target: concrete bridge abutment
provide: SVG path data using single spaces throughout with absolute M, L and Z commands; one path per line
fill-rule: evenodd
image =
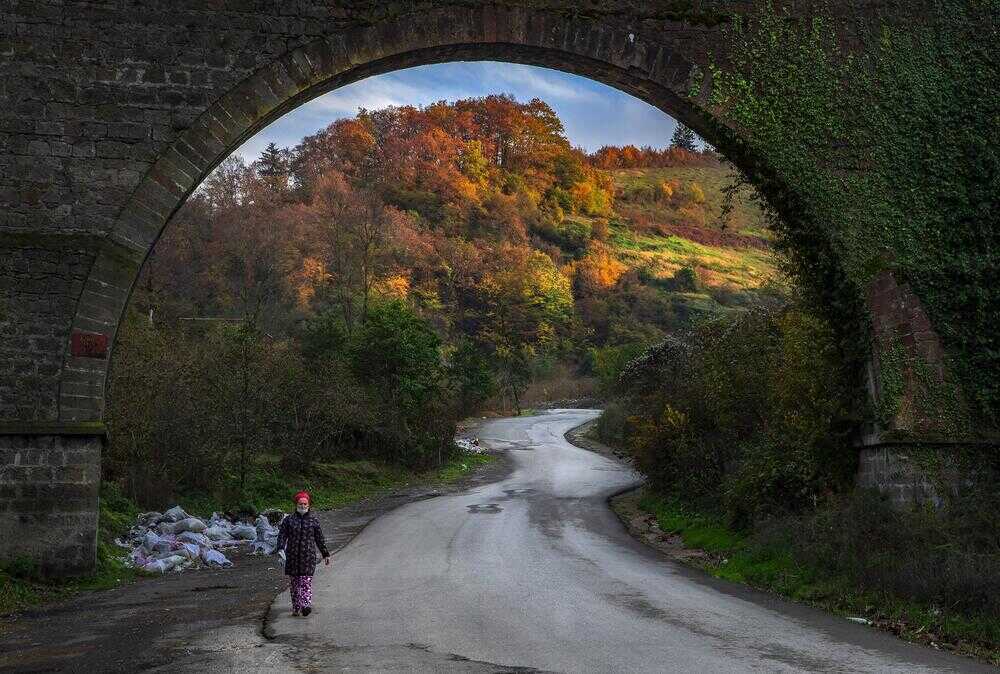
M 101 461 L 104 434 L 93 425 L 8 425 L 0 428 L 0 539 L 3 543 L 0 561 L 19 565 L 26 564 L 44 576 L 70 576 L 83 575 L 93 571 L 96 559 Z

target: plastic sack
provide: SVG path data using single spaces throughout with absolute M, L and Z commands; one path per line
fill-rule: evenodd
M 160 522 L 168 521 L 169 522 L 177 522 L 191 517 L 179 506 L 174 506 L 163 513 L 160 519 Z
M 220 524 L 213 524 L 200 533 L 214 541 L 219 541 L 231 538 L 229 527 L 226 527 Z
M 232 529 L 230 533 L 233 538 L 251 541 L 255 540 L 257 536 L 257 531 L 254 526 L 247 524 L 236 524 Z
M 180 555 L 173 555 L 165 558 L 152 561 L 143 566 L 143 570 L 150 572 L 157 572 L 164 573 L 187 561 L 185 557 Z
M 274 552 L 277 546 L 278 530 L 276 527 L 272 526 L 267 517 L 260 515 L 256 521 L 256 540 L 254 541 L 252 550 L 253 554 L 270 554 Z
M 159 536 L 154 531 L 147 531 L 143 539 L 143 546 L 151 553 L 160 553 L 170 551 L 172 548 L 170 541 Z
M 202 548 L 200 554 L 202 560 L 209 566 L 226 567 L 232 566 L 232 562 L 224 555 L 220 552 L 209 548 Z
M 198 533 L 205 531 L 207 527 L 203 521 L 197 518 L 189 517 L 173 523 L 161 523 L 159 526 L 161 533 L 171 533 L 175 534 L 190 531 Z
M 194 544 L 200 546 L 212 546 L 209 538 L 202 533 L 199 533 L 190 531 L 186 531 L 177 535 L 177 540 L 184 543 Z
M 133 550 L 130 556 L 132 566 L 137 567 L 142 567 L 150 561 L 149 553 L 142 545 Z

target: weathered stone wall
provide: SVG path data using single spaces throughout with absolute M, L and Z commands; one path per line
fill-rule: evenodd
M 96 535 L 102 437 L 98 435 L 8 435 L 0 436 L 0 562 L 25 557 L 35 561 L 43 573 L 59 576 L 83 574 L 93 569 L 96 552 Z
M 908 285 L 899 283 L 892 271 L 882 271 L 872 282 L 868 293 L 867 302 L 872 322 L 872 351 L 868 374 L 869 392 L 880 420 L 879 427 L 871 429 L 864 444 L 873 445 L 886 440 L 900 441 L 908 438 L 958 440 L 970 434 L 970 429 L 964 426 L 967 417 L 961 390 L 950 377 L 945 350 L 927 315 L 919 298 Z
M 861 448 L 857 481 L 858 487 L 876 489 L 884 494 L 896 505 L 902 507 L 922 503 L 932 503 L 939 506 L 942 500 L 938 489 L 928 478 L 926 471 L 920 469 L 906 449 L 882 444 L 881 446 Z
M 69 339 L 69 318 L 75 313 L 78 300 L 96 254 L 84 241 L 76 241 L 68 237 L 47 249 L 14 236 L 0 237 L 0 419 L 55 421 L 59 415 L 59 393 L 63 372 L 63 350 Z

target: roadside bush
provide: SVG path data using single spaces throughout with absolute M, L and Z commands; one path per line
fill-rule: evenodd
M 866 590 L 881 592 L 961 612 L 1000 615 L 1000 529 L 997 525 L 1000 497 L 995 489 L 984 489 L 960 495 L 945 509 L 894 507 L 882 496 L 874 492 L 859 490 L 831 499 L 821 507 L 798 515 L 775 518 L 761 525 L 756 538 L 765 545 L 775 543 L 792 550 L 799 563 L 821 570 L 829 576 L 845 578 Z
M 196 327 L 152 326 L 144 317 L 133 315 L 125 322 L 115 349 L 107 415 L 110 441 L 103 464 L 104 479 L 122 485 L 125 494 L 145 505 L 161 504 L 182 494 L 215 493 L 234 503 L 261 486 L 275 469 L 303 475 L 317 462 L 350 458 L 378 458 L 420 469 L 442 462 L 451 452 L 459 395 L 454 373 L 446 370 L 440 351 L 440 340 L 425 321 L 400 302 L 373 303 L 365 320 L 351 331 L 333 314 L 323 313 L 304 323 L 298 337 L 275 339 L 247 324 L 200 324 Z M 464 392 L 464 396 L 481 396 L 483 392 Z
M 774 310 L 759 308 L 706 322 L 680 338 L 670 338 L 631 362 L 622 375 L 622 389 L 628 393 L 628 406 L 635 411 L 628 424 L 627 441 L 637 465 L 658 488 L 680 491 L 724 511 L 731 522 L 744 528 L 759 518 L 812 505 L 822 495 L 851 483 L 856 453 L 850 449 L 849 405 L 852 393 L 840 364 L 829 327 L 798 305 Z
M 587 353 L 587 362 L 589 369 L 598 379 L 600 391 L 606 395 L 613 393 L 617 386 L 619 377 L 626 364 L 640 354 L 643 350 L 643 345 L 639 343 L 627 343 L 618 345 L 598 347 L 591 347 Z
M 610 403 L 605 407 L 596 423 L 596 429 L 597 437 L 602 441 L 613 446 L 619 446 L 624 442 L 626 435 L 627 413 L 623 405 L 616 401 Z

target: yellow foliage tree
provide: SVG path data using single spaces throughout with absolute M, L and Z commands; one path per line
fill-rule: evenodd
M 588 253 L 576 266 L 576 274 L 579 281 L 587 287 L 594 289 L 609 289 L 614 287 L 623 274 L 627 271 L 628 267 L 613 256 L 605 245 L 596 243 L 591 246 Z

